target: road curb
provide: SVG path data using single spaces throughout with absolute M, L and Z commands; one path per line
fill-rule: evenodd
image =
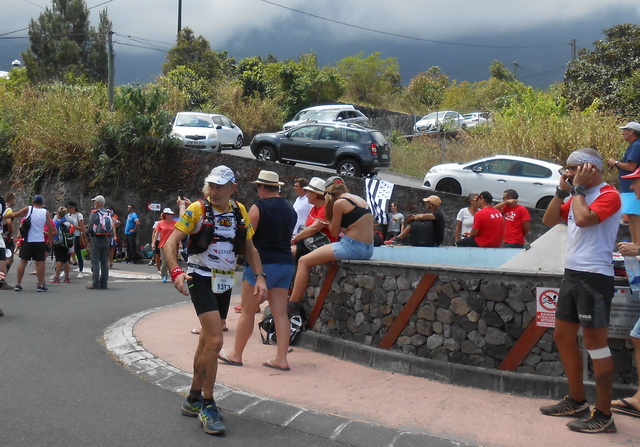
M 419 433 L 414 433 L 386 427 L 366 422 L 353 420 L 337 415 L 322 413 L 264 397 L 216 383 L 215 396 L 217 404 L 225 410 L 270 424 L 287 428 L 311 435 L 355 446 L 369 447 L 373 445 L 382 445 L 390 447 L 415 447 L 427 445 L 439 447 L 466 446 L 467 444 Z M 162 388 L 185 396 L 190 387 L 192 375 L 169 364 L 145 349 L 134 336 L 133 328 L 138 321 L 149 314 L 172 307 L 181 306 L 184 302 L 145 310 L 122 318 L 106 328 L 103 336 L 104 344 L 118 362 L 130 371 Z

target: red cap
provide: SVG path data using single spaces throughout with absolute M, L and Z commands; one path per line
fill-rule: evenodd
M 638 167 L 633 173 L 626 175 L 622 176 L 621 178 L 625 179 L 629 179 L 640 178 L 640 167 Z

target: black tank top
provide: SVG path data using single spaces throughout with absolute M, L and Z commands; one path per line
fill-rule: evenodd
M 273 198 L 259 199 L 254 203 L 260 211 L 260 217 L 257 229 L 253 237 L 253 243 L 258 251 L 263 264 L 293 264 L 293 258 L 291 250 L 291 236 L 297 220 L 297 215 L 291 204 L 281 197 L 271 197 Z
M 348 198 L 344 197 L 343 199 L 346 200 L 354 206 L 354 207 L 349 213 L 343 214 L 341 221 L 341 228 L 347 228 L 353 224 L 362 217 L 367 214 L 371 214 L 371 211 L 367 208 L 359 207 L 358 205 Z

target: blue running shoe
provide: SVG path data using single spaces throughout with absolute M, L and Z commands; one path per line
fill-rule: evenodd
M 182 405 L 181 409 L 181 413 L 186 416 L 197 417 L 202 409 L 203 399 L 201 395 L 199 399 L 196 403 L 190 403 L 186 398 Z
M 204 432 L 208 434 L 219 435 L 224 434 L 225 430 L 225 427 L 222 421 L 222 417 L 219 412 L 219 410 L 214 401 L 214 403 L 204 406 L 200 412 L 198 418 L 203 427 Z

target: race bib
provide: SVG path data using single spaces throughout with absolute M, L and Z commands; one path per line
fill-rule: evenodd
M 227 273 L 212 273 L 212 288 L 213 292 L 218 294 L 223 293 L 229 290 L 234 286 L 235 280 L 235 272 L 231 272 Z

